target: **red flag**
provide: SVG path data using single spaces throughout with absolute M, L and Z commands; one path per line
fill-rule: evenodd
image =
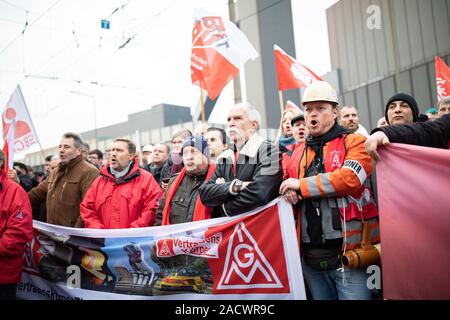
M 436 79 L 437 89 L 438 99 L 441 99 L 446 96 L 450 96 L 450 69 L 440 57 L 436 56 L 435 59 L 436 75 Z
M 7 135 L 12 127 L 13 143 L 8 144 L 10 149 L 14 148 L 13 152 L 21 152 L 26 150 L 31 146 L 39 142 L 35 131 L 23 96 L 20 88 L 18 85 L 10 98 L 2 114 L 3 136 L 5 142 L 7 139 Z M 15 121 L 15 127 L 11 126 Z
M 192 36 L 191 77 L 192 83 L 201 87 L 207 91 L 209 97 L 213 100 L 217 98 L 224 87 L 230 81 L 236 76 L 243 67 L 246 61 L 250 59 L 254 60 L 258 55 L 256 51 L 246 37 L 233 23 L 218 16 L 205 15 L 199 14 L 195 21 Z
M 278 76 L 278 89 L 281 90 L 306 87 L 313 82 L 322 79 L 309 69 L 305 66 L 301 64 L 292 57 L 285 53 L 281 48 L 274 44 L 274 51 L 276 68 Z
M 450 240 L 450 202 L 447 197 L 450 189 L 450 152 L 446 150 L 399 144 L 393 144 L 380 150 L 381 161 L 377 164 L 377 180 L 379 200 L 382 263 L 383 273 L 383 285 L 384 299 L 450 299 L 450 251 L 448 247 Z

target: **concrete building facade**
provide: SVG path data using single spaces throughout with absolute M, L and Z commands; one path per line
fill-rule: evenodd
M 278 45 L 290 55 L 295 56 L 295 46 L 292 17 L 291 0 L 286 0 L 282 1 L 276 0 L 239 0 L 236 4 L 236 22 L 238 26 L 244 33 L 260 55 L 255 61 L 248 61 L 245 66 L 245 77 L 241 77 L 240 81 L 245 81 L 247 101 L 256 107 L 261 114 L 262 118 L 262 126 L 266 128 L 279 128 L 280 112 L 277 78 L 273 50 L 274 43 Z M 283 93 L 285 103 L 288 99 L 296 103 L 300 101 L 299 90 L 288 90 Z
M 378 119 L 384 115 L 385 102 L 394 94 L 400 92 L 411 94 L 417 100 L 421 113 L 437 103 L 434 57 L 439 55 L 448 65 L 450 61 L 450 0 L 341 0 L 326 10 L 327 16 L 330 50 L 332 68 L 338 71 L 339 76 L 341 100 L 343 105 L 356 105 L 360 111 L 360 122 L 368 128 L 374 128 Z

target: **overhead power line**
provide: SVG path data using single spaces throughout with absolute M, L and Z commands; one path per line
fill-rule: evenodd
M 12 40 L 2 49 L 0 51 L 0 55 L 1 55 L 18 39 L 22 36 L 25 31 L 26 28 L 30 28 L 33 25 L 43 17 L 57 5 L 61 0 L 58 0 L 54 3 L 46 10 L 40 15 L 32 22 L 29 25 L 27 20 L 26 23 L 26 24 L 23 30 Z M 1 0 L 4 2 L 6 1 Z
M 15 4 L 11 3 L 8 1 L 4 0 L 0 0 L 0 2 L 2 2 L 10 6 L 22 11 L 28 11 L 28 10 L 21 7 Z
M 172 8 L 175 2 L 180 1 L 178 0 L 173 0 L 171 3 L 155 14 L 145 20 L 150 22 L 148 22 L 144 23 L 143 27 L 136 32 L 133 36 L 127 38 L 123 44 L 119 46 L 117 50 L 123 49 L 126 45 L 127 45 L 140 33 L 148 27 L 156 20 L 153 19 L 159 16 L 171 8 Z
M 287 0 L 280 0 L 259 10 L 236 21 L 236 23 L 239 27 L 239 24 L 240 22 L 258 14 L 276 5 L 285 1 Z

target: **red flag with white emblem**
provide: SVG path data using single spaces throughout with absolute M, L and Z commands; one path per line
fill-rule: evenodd
M 441 99 L 446 96 L 450 96 L 450 69 L 440 57 L 436 56 L 435 58 L 436 76 L 436 80 L 438 99 Z
M 283 90 L 306 87 L 313 82 L 322 79 L 318 76 L 312 71 L 305 66 L 301 64 L 295 59 L 284 52 L 281 48 L 274 44 L 274 49 L 275 61 L 278 78 L 278 89 Z
M 199 14 L 195 20 L 192 35 L 191 75 L 192 83 L 199 86 L 207 91 L 209 97 L 213 100 L 217 98 L 224 87 L 230 81 L 239 73 L 239 71 L 249 59 L 253 60 L 257 58 L 258 54 L 244 34 L 231 22 L 219 16 L 205 15 Z
M 38 143 L 38 138 L 33 126 L 24 98 L 21 91 L 20 86 L 17 86 L 10 98 L 2 114 L 3 139 L 6 143 L 8 135 L 10 135 L 9 151 L 10 152 L 18 153 L 26 150 L 30 147 Z

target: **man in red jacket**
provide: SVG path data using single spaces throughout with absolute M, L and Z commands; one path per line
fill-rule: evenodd
M 154 225 L 158 203 L 163 193 L 158 184 L 150 173 L 140 168 L 139 167 L 139 162 L 135 154 L 136 150 L 136 145 L 131 141 L 127 139 L 115 139 L 110 151 L 111 155 L 110 162 L 101 169 L 100 176 L 93 182 L 80 206 L 80 215 L 85 224 L 85 228 L 109 229 L 128 228 L 134 228 L 152 226 Z
M 30 241 L 32 237 L 32 210 L 28 195 L 20 185 L 6 178 L 5 163 L 5 156 L 4 152 L 0 150 L 0 247 L 0 300 L 15 300 L 17 285 L 20 280 L 23 264 L 23 255 L 26 243 Z

